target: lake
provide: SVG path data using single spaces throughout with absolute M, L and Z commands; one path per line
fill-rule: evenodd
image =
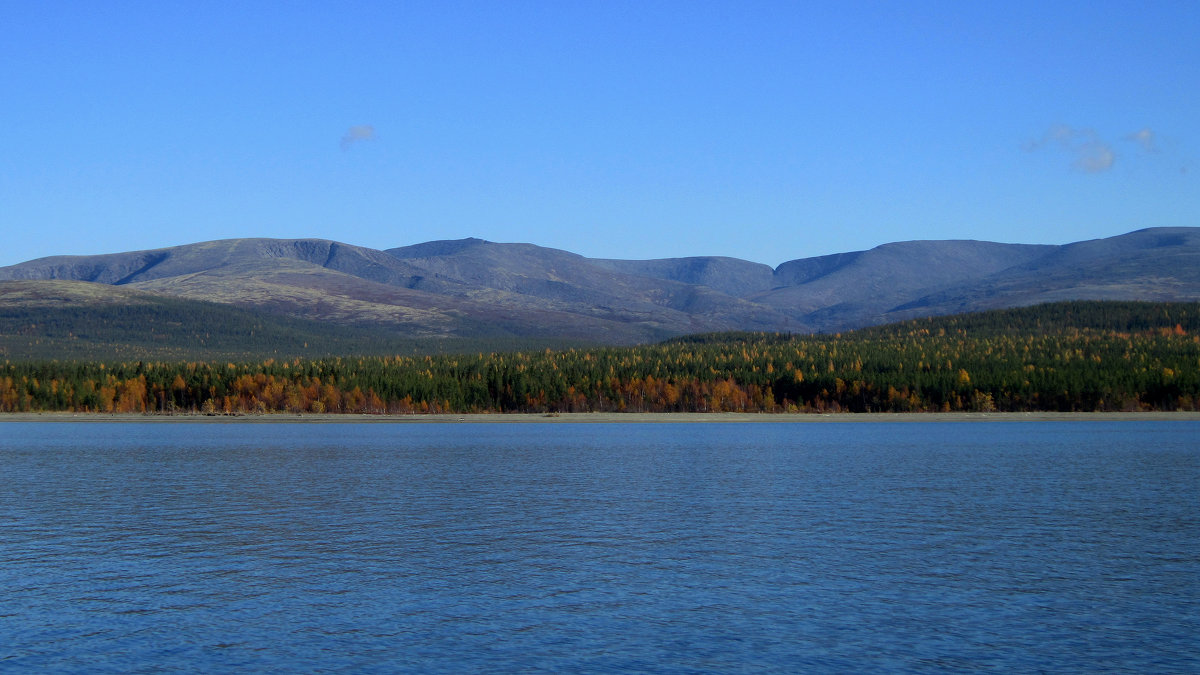
M 995 670 L 1001 672 L 1200 672 L 1200 422 L 1119 422 L 825 423 L 821 424 L 139 424 L 1 423 L 0 428 L 0 669 L 7 672 L 336 671 L 855 672 Z

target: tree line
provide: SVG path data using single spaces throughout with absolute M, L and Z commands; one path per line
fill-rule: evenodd
M 402 356 L 214 362 L 5 362 L 0 369 L 0 412 L 58 411 L 121 413 L 347 413 L 374 414 L 504 412 L 843 412 L 1200 410 L 1200 303 L 1069 302 L 1012 310 L 917 320 L 834 335 L 735 333 L 700 335 L 635 347 Z

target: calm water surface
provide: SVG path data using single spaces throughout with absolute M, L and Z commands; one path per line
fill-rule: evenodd
M 315 672 L 473 671 L 858 672 L 993 670 L 999 672 L 1200 672 L 1200 425 L 1188 422 L 987 422 L 834 424 L 406 424 L 400 425 L 0 424 L 0 671 L 125 672 L 269 670 Z

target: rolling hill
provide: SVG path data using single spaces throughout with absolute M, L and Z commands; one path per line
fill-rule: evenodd
M 156 303 L 156 312 L 185 327 L 189 315 L 204 315 L 206 326 L 240 326 L 244 320 L 300 322 L 263 341 L 262 348 L 291 344 L 281 335 L 314 332 L 326 343 L 358 353 L 391 351 L 401 344 L 483 344 L 518 341 L 545 344 L 635 344 L 686 334 L 731 330 L 807 332 L 833 332 L 904 319 L 1028 305 L 1061 300 L 1200 300 L 1200 228 L 1160 228 L 1060 246 L 1009 244 L 962 240 L 897 242 L 867 250 L 788 261 L 777 268 L 727 257 L 697 257 L 655 260 L 592 259 L 569 252 L 526 244 L 495 243 L 477 239 L 435 241 L 381 251 L 328 240 L 234 239 L 107 255 L 49 257 L 0 268 L 0 308 L 8 319 L 0 325 L 0 352 L 19 358 L 23 352 L 10 338 L 19 332 L 22 340 L 52 339 L 46 324 L 27 318 L 54 315 L 57 337 L 80 334 L 69 326 L 73 316 L 94 325 L 97 314 Z M 197 325 L 158 341 L 188 340 L 205 326 Z M 162 302 L 203 302 L 203 312 Z M 238 310 L 227 321 L 215 319 L 222 309 Z M 139 326 L 135 325 L 123 335 L 132 340 Z

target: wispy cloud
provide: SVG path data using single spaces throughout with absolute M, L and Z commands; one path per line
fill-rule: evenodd
M 356 125 L 350 127 L 343 136 L 341 140 L 341 148 L 346 151 L 354 144 L 361 141 L 371 140 L 375 138 L 375 128 L 371 125 Z
M 1077 169 L 1086 173 L 1102 173 L 1112 168 L 1116 159 L 1116 154 L 1112 147 L 1094 131 L 1086 128 L 1078 129 L 1065 125 L 1053 125 L 1041 138 L 1029 141 L 1025 145 L 1025 149 L 1032 152 L 1046 148 L 1056 149 L 1072 156 L 1072 166 Z
M 1054 125 L 1039 139 L 1028 141 L 1025 145 L 1026 150 L 1031 151 L 1038 150 L 1049 145 L 1056 144 L 1068 146 L 1074 136 L 1078 133 L 1070 127 L 1065 125 Z
M 1155 132 L 1148 128 L 1144 128 L 1136 132 L 1129 134 L 1124 138 L 1139 145 L 1145 152 L 1157 152 L 1158 148 Z
M 1048 149 L 1063 153 L 1071 157 L 1071 166 L 1080 171 L 1093 174 L 1105 172 L 1111 169 L 1116 162 L 1118 155 L 1113 146 L 1090 128 L 1076 128 L 1059 124 L 1051 127 L 1039 138 L 1026 142 L 1025 149 L 1030 152 Z M 1121 136 L 1122 140 L 1137 145 L 1143 153 L 1159 153 L 1160 147 L 1157 133 L 1148 127 Z
M 1115 161 L 1116 156 L 1112 148 L 1101 140 L 1097 139 L 1081 143 L 1072 150 L 1077 154 L 1072 166 L 1087 173 L 1100 173 L 1111 169 Z

